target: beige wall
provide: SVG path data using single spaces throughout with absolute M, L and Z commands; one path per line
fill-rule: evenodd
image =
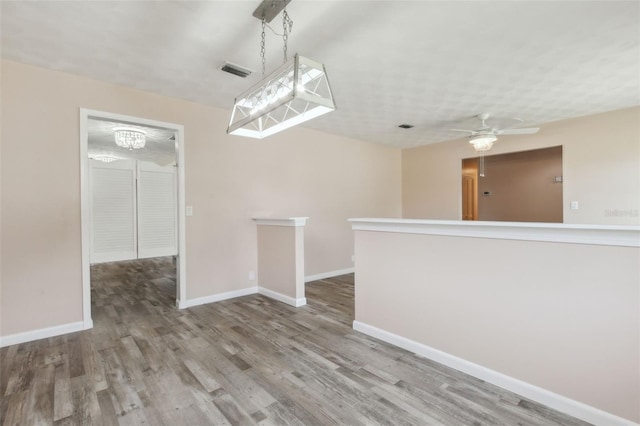
M 304 298 L 304 274 L 300 275 L 300 268 L 304 269 L 304 265 L 299 265 L 304 257 L 304 226 L 280 226 L 258 225 L 257 230 L 258 264 L 258 282 L 259 286 L 294 299 Z M 297 247 L 302 248 L 298 253 Z
M 562 176 L 562 146 L 521 152 L 486 156 L 484 160 L 485 164 L 485 177 L 478 177 L 478 220 L 491 221 L 545 222 L 563 222 L 563 214 L 562 183 L 554 183 L 554 176 Z M 491 195 L 483 195 L 488 191 Z
M 2 210 L 1 309 L 0 336 L 82 321 L 80 199 L 79 107 L 181 124 L 185 127 L 186 202 L 195 212 L 186 222 L 187 266 L 187 298 L 191 299 L 254 286 L 248 279 L 249 271 L 257 269 L 256 227 L 251 218 L 257 216 L 310 216 L 305 232 L 306 274 L 311 275 L 352 267 L 353 236 L 346 218 L 360 216 L 400 216 L 400 150 L 296 127 L 262 141 L 225 135 L 229 111 L 3 60 L 1 72 Z
M 563 198 L 565 223 L 601 224 L 640 224 L 640 107 L 628 109 L 568 120 L 542 125 L 538 135 L 500 136 L 490 153 L 494 154 L 521 151 L 554 146 L 563 146 Z M 403 218 L 461 219 L 461 160 L 477 155 L 465 138 L 464 139 L 402 150 L 402 192 Z M 580 210 L 569 210 L 570 201 L 579 201 Z
M 638 248 L 427 235 L 401 234 L 386 232 L 356 231 L 356 285 L 355 320 L 365 323 L 627 419 L 640 421 L 640 274 Z

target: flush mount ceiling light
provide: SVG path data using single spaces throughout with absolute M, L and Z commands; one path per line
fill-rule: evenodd
M 130 150 L 144 148 L 146 141 L 146 132 L 142 130 L 134 128 L 127 128 L 121 127 L 114 129 L 114 135 L 116 144 L 119 146 Z
M 490 150 L 492 148 L 493 144 L 497 139 L 496 135 L 489 134 L 485 135 L 481 135 L 472 137 L 469 142 L 472 144 L 475 150 L 481 152 Z
M 91 157 L 91 159 L 97 160 L 106 163 L 108 163 L 119 160 L 120 158 L 115 156 L 99 154 Z
M 335 110 L 335 104 L 324 65 L 297 54 L 287 61 L 287 41 L 292 25 L 286 10 L 286 4 L 291 0 L 265 0 L 253 14 L 262 21 L 261 55 L 263 76 L 262 80 L 238 96 L 235 100 L 227 132 L 229 134 L 251 137 L 261 139 L 311 119 Z M 265 29 L 266 23 L 283 10 L 284 64 L 265 77 Z

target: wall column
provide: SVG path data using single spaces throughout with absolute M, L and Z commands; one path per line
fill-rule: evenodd
M 306 305 L 304 271 L 304 227 L 306 223 L 307 217 L 292 217 L 290 218 L 254 218 L 257 225 L 258 266 L 258 279 L 259 293 L 296 307 Z

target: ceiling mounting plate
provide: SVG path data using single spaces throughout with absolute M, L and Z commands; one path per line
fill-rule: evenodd
M 261 20 L 264 18 L 267 23 L 271 22 L 292 0 L 263 0 L 256 10 L 253 12 L 253 16 Z

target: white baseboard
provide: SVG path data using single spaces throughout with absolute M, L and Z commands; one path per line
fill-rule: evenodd
M 198 298 L 185 300 L 186 301 L 179 300 L 178 305 L 180 309 L 193 307 L 196 306 L 225 300 L 248 295 L 255 294 L 259 291 L 257 286 L 234 291 L 226 292 Z
M 306 276 L 305 277 L 305 282 L 307 282 L 319 280 L 333 277 L 346 274 L 353 273 L 355 269 L 354 267 L 339 270 L 331 271 L 324 273 Z
M 258 287 L 258 293 L 270 298 L 274 299 L 289 305 L 296 307 L 298 307 L 306 305 L 306 298 L 295 298 L 288 296 L 282 294 L 262 287 Z
M 56 336 L 75 332 L 84 330 L 92 327 L 92 324 L 86 324 L 82 321 L 76 322 L 50 327 L 4 336 L 0 337 L 0 347 L 4 347 L 37 340 Z
M 620 426 L 638 426 L 638 424 L 591 406 L 555 393 L 455 356 L 415 341 L 358 321 L 353 321 L 353 329 L 422 356 L 513 392 L 554 409 L 595 425 Z
M 205 304 L 217 302 L 243 296 L 259 293 L 295 307 L 306 305 L 306 298 L 300 298 L 296 299 L 273 291 L 262 287 L 255 286 L 239 290 L 231 291 L 193 299 L 189 299 L 185 301 L 177 300 L 177 306 L 179 309 L 183 309 Z

